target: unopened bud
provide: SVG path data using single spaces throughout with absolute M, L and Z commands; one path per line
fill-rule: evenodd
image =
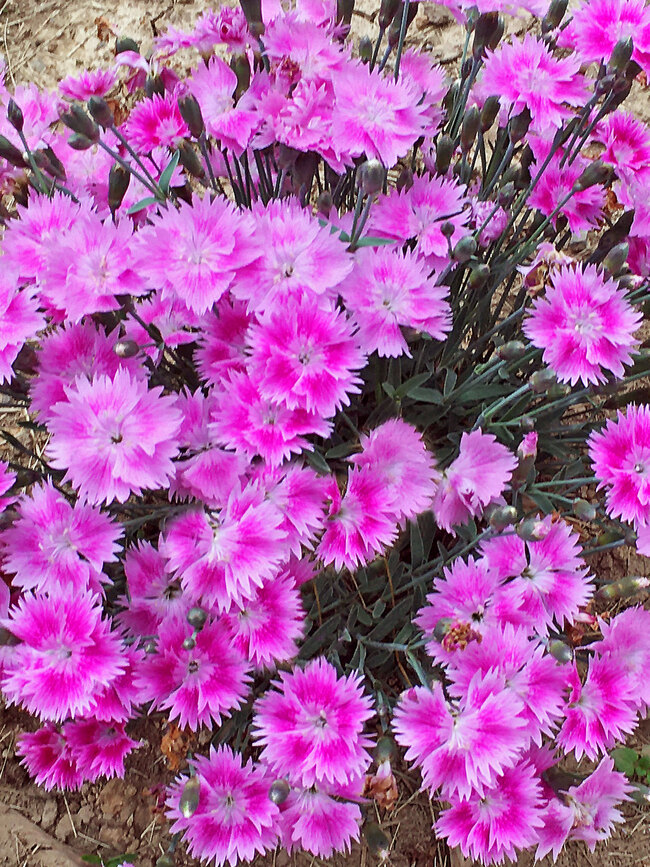
M 386 174 L 384 167 L 380 161 L 376 159 L 370 159 L 361 164 L 357 170 L 357 184 L 365 195 L 374 195 L 378 193 L 382 190 Z
M 488 265 L 484 263 L 479 263 L 471 269 L 468 280 L 468 285 L 470 289 L 480 289 L 486 284 L 490 276 L 490 269 Z
M 387 29 L 392 22 L 397 12 L 400 5 L 399 0 L 381 0 L 378 18 L 379 27 L 383 30 Z
M 372 856 L 378 858 L 381 862 L 386 861 L 390 853 L 390 839 L 377 823 L 373 822 L 366 822 L 363 827 L 363 833 L 369 851 Z
M 165 853 L 158 858 L 155 863 L 155 867 L 175 867 L 176 863 L 173 854 Z
M 195 606 L 190 609 L 187 615 L 187 620 L 191 627 L 197 631 L 201 631 L 207 620 L 207 613 L 202 607 Z
M 97 125 L 80 105 L 74 104 L 67 110 L 61 113 L 60 118 L 61 122 L 75 133 L 88 139 L 93 143 L 97 142 L 100 136 L 99 129 Z
M 629 253 L 629 244 L 623 241 L 612 248 L 603 261 L 603 265 L 611 275 L 616 276 L 620 273 L 626 263 Z
M 188 636 L 190 637 L 185 638 L 182 644 L 183 650 L 190 651 L 196 648 L 196 639 L 192 636 Z
M 75 133 L 67 141 L 67 143 L 72 149 L 80 151 L 89 149 L 93 146 L 94 142 L 89 138 L 84 135 Z
M 26 163 L 20 150 L 16 147 L 4 136 L 0 135 L 0 157 L 4 159 L 12 165 L 16 167 L 22 168 L 26 166 Z
M 611 73 L 619 73 L 624 71 L 632 56 L 634 49 L 634 43 L 632 37 L 628 36 L 619 40 L 614 47 L 606 70 Z
M 156 652 L 157 650 L 156 642 L 154 640 L 150 640 L 145 643 L 144 648 L 145 653 L 152 654 Z
M 7 108 L 7 117 L 10 124 L 20 133 L 23 129 L 24 120 L 22 111 L 13 98 L 10 97 Z
M 575 516 L 581 520 L 591 522 L 595 520 L 597 513 L 596 507 L 591 503 L 582 498 L 578 498 L 573 502 L 573 506 L 572 510 Z
M 205 170 L 194 148 L 189 142 L 183 139 L 177 147 L 179 155 L 179 162 L 188 173 L 193 176 L 200 179 L 205 176 Z
M 148 98 L 152 98 L 155 94 L 163 98 L 165 94 L 165 87 L 163 79 L 157 75 L 148 75 L 145 81 L 144 88 L 145 93 Z
M 130 37 L 117 37 L 115 45 L 115 54 L 117 55 L 126 51 L 132 51 L 139 54 L 139 44 L 135 40 Z
M 246 19 L 250 33 L 255 37 L 261 37 L 265 31 L 262 15 L 261 0 L 240 0 L 240 4 Z
M 499 14 L 495 11 L 480 14 L 474 27 L 474 32 L 472 50 L 472 54 L 475 60 L 480 59 L 483 55 L 487 46 L 488 42 L 498 28 L 499 24 Z
M 491 528 L 498 532 L 502 531 L 516 522 L 517 518 L 517 510 L 512 506 L 499 506 L 494 509 L 489 519 L 489 524 Z
M 408 190 L 413 186 L 414 180 L 413 172 L 407 168 L 403 168 L 397 179 L 396 186 L 397 191 Z
M 487 48 L 494 51 L 500 42 L 505 32 L 505 18 L 499 13 L 496 26 L 493 30 L 487 42 Z
M 185 818 L 191 817 L 195 812 L 198 807 L 200 798 L 200 778 L 196 775 L 189 778 L 185 784 L 180 798 L 179 805 L 180 811 Z
M 392 758 L 396 751 L 396 744 L 393 738 L 389 735 L 384 735 L 378 739 L 373 754 L 374 760 L 379 764 Z
M 111 168 L 109 173 L 108 190 L 108 204 L 112 214 L 119 208 L 129 187 L 131 177 L 131 173 L 119 163 L 115 163 Z M 117 346 L 125 341 L 121 341 L 114 347 L 114 351 L 119 354 Z M 120 356 L 123 357 L 131 357 L 129 356 Z M 134 343 L 134 341 L 129 342 Z
M 645 590 L 650 583 L 650 579 L 640 576 L 624 576 L 624 577 L 601 587 L 596 594 L 597 598 L 606 600 L 623 599 L 634 595 L 641 590 Z
M 443 98 L 443 107 L 446 113 L 449 115 L 451 114 L 460 91 L 461 85 L 461 80 L 456 78 Z
M 351 22 L 352 15 L 354 10 L 355 0 L 337 0 L 336 7 L 336 23 L 343 24 L 349 26 Z
M 66 174 L 65 167 L 51 147 L 48 145 L 41 150 L 37 152 L 41 153 L 45 158 L 45 165 L 42 167 L 58 180 L 66 181 Z
M 604 185 L 611 179 L 612 173 L 612 168 L 598 159 L 589 165 L 582 173 L 573 185 L 573 190 L 577 192 L 584 190 L 595 185 Z
M 442 642 L 448 633 L 452 626 L 453 622 L 451 618 L 446 617 L 438 620 L 434 628 L 432 635 L 433 639 L 439 643 Z
M 496 349 L 496 354 L 500 359 L 508 361 L 514 361 L 519 359 L 526 353 L 526 346 L 521 340 L 512 340 L 503 344 Z
M 542 21 L 542 34 L 545 34 L 557 28 L 562 21 L 566 12 L 568 5 L 568 0 L 552 0 L 545 16 Z
M 554 639 L 548 643 L 548 651 L 552 657 L 562 664 L 567 664 L 573 660 L 574 654 L 572 649 L 564 642 L 558 639 Z
M 529 108 L 525 107 L 522 112 L 510 119 L 508 126 L 508 132 L 510 140 L 513 144 L 519 143 L 527 134 L 532 118 Z
M 400 36 L 404 9 L 404 3 L 400 2 L 397 12 L 388 30 L 388 43 L 391 48 L 395 48 L 398 45 Z M 406 32 L 416 16 L 420 5 L 420 2 L 410 2 L 407 11 L 406 28 Z
M 283 778 L 279 778 L 273 782 L 269 790 L 269 798 L 275 805 L 280 805 L 286 801 L 290 793 L 290 787 L 287 781 Z
M 438 140 L 436 147 L 435 169 L 438 174 L 445 175 L 449 168 L 454 151 L 454 143 L 450 136 L 446 135 L 442 135 Z
M 641 805 L 647 806 L 650 802 L 650 787 L 647 785 L 639 783 L 632 783 L 632 789 L 629 793 L 632 800 Z
M 88 111 L 97 124 L 104 129 L 112 127 L 114 123 L 114 118 L 113 113 L 107 101 L 101 97 L 95 96 L 91 96 L 87 102 Z
M 480 114 L 477 106 L 473 106 L 466 111 L 463 120 L 460 135 L 460 142 L 462 151 L 466 153 L 470 150 L 476 138 L 478 132 L 480 121 Z
M 517 535 L 523 540 L 529 542 L 533 542 L 542 541 L 549 534 L 549 528 L 544 522 L 534 518 L 529 518 L 522 521 L 517 525 L 516 530 Z
M 139 350 L 139 344 L 134 340 L 129 338 L 125 338 L 117 341 L 114 345 L 113 350 L 116 355 L 120 358 L 126 359 L 131 358 L 138 354 Z
M 604 75 L 604 76 L 596 81 L 595 86 L 595 91 L 598 96 L 602 96 L 611 92 L 616 82 L 616 75 L 612 73 Z
M 533 373 L 529 379 L 529 383 L 533 392 L 537 394 L 541 394 L 547 392 L 550 387 L 556 382 L 556 377 L 554 372 L 549 368 L 544 368 Z
M 249 60 L 246 54 L 241 53 L 233 56 L 230 63 L 231 68 L 235 73 L 237 77 L 237 85 L 235 91 L 235 99 L 238 100 L 248 89 L 250 85 L 251 73 L 251 69 Z
M 316 204 L 317 212 L 326 218 L 329 218 L 333 204 L 333 200 L 331 192 L 328 190 L 324 190 L 318 197 Z
M 453 249 L 452 254 L 452 258 L 458 262 L 465 263 L 475 254 L 477 247 L 477 241 L 471 236 L 466 236 L 457 243 Z
M 487 132 L 493 125 L 499 112 L 500 106 L 499 97 L 492 95 L 486 99 L 480 114 L 480 127 L 483 133 Z
M 363 36 L 359 42 L 358 51 L 360 60 L 365 64 L 369 63 L 371 61 L 373 53 L 373 41 L 367 36 Z
M 445 238 L 450 239 L 453 235 L 456 229 L 454 223 L 450 221 L 445 221 L 441 224 L 440 229 L 441 233 Z

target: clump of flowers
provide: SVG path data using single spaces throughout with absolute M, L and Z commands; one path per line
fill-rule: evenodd
M 327 859 L 365 839 L 386 861 L 391 843 L 376 824 L 403 794 L 385 744 L 400 750 L 429 797 L 438 801 L 435 837 L 485 865 L 517 860 L 522 850 L 557 857 L 568 840 L 594 847 L 611 835 L 636 787 L 608 754 L 632 735 L 650 706 L 647 577 L 602 575 L 592 554 L 629 544 L 650 555 L 650 410 L 631 385 L 649 371 L 643 329 L 650 271 L 650 133 L 621 106 L 650 61 L 648 10 L 636 0 L 585 0 L 566 22 L 566 3 L 448 4 L 465 27 L 463 62 L 449 80 L 426 52 L 404 47 L 419 4 L 380 2 L 377 40 L 358 43 L 346 4 L 298 0 L 290 10 L 242 1 L 241 7 L 206 11 L 189 33 L 171 28 L 156 39 L 151 54 L 122 50 L 110 66 L 64 79 L 55 98 L 32 87 L 0 88 L 0 248 L 0 394 L 21 423 L 1 431 L 6 446 L 0 471 L 0 691 L 35 720 L 17 741 L 17 753 L 37 784 L 63 790 L 127 772 L 141 716 L 169 720 L 192 739 L 192 755 L 165 782 L 169 843 L 208 863 L 233 866 L 281 848 Z M 504 20 L 522 7 L 537 18 L 521 39 Z

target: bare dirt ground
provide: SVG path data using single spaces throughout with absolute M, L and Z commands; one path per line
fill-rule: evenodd
M 66 795 L 48 792 L 33 784 L 15 757 L 14 746 L 18 732 L 35 727 L 25 714 L 0 706 L 0 867 L 83 867 L 82 855 L 99 854 L 106 858 L 129 852 L 139 867 L 152 867 L 170 842 L 161 807 L 162 788 L 174 777 L 159 747 L 167 726 L 160 717 L 139 721 L 132 735 L 145 743 L 128 762 L 126 778 L 84 786 L 80 792 Z M 98 25 L 108 25 L 116 34 L 136 38 L 146 53 L 153 36 L 170 25 L 186 29 L 203 9 L 219 4 L 201 0 L 0 0 L 0 51 L 7 59 L 9 84 L 31 82 L 48 89 L 66 75 L 111 63 L 113 39 L 103 43 L 98 37 Z M 447 850 L 431 833 L 436 808 L 417 789 L 417 778 L 398 772 L 400 798 L 394 810 L 376 817 L 392 841 L 391 867 L 468 867 L 472 863 Z M 649 813 L 630 804 L 625 810 L 627 821 L 607 846 L 591 855 L 582 844 L 571 844 L 558 861 L 559 867 L 650 867 Z M 427 3 L 417 17 L 410 37 L 452 71 L 461 53 L 460 30 L 446 10 Z M 254 862 L 259 867 L 315 867 L 324 863 L 310 856 L 278 854 Z M 379 0 L 360 0 L 353 21 L 356 34 L 376 33 L 372 21 Z M 603 573 L 619 574 L 623 570 L 647 575 L 647 560 L 632 556 L 631 562 L 611 558 L 598 564 Z M 338 867 L 372 867 L 376 862 L 363 843 L 355 846 L 350 855 L 327 862 Z M 650 119 L 649 100 L 639 88 L 634 107 L 645 120 Z M 197 863 L 185 855 L 181 844 L 176 854 L 176 867 L 188 867 Z M 650 722 L 640 728 L 635 745 L 650 743 Z M 520 867 L 532 867 L 532 857 L 520 858 Z M 541 867 L 550 867 L 551 859 L 543 859 Z

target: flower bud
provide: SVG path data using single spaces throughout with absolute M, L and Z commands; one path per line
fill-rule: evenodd
M 109 173 L 108 190 L 108 203 L 110 210 L 114 213 L 121 205 L 130 183 L 131 173 L 119 163 L 115 163 L 111 168 Z M 120 341 L 114 346 L 114 350 L 119 356 L 118 346 L 126 341 Z M 133 355 L 135 355 L 138 348 L 136 343 L 136 349 Z M 132 356 L 123 355 L 119 357 L 130 357 Z M 135 343 L 133 340 L 129 343 Z
M 207 619 L 207 613 L 202 607 L 195 606 L 190 609 L 187 615 L 187 620 L 191 627 L 197 631 L 201 630 L 205 624 Z
M 13 126 L 16 131 L 21 132 L 23 129 L 24 120 L 22 111 L 13 98 L 10 97 L 7 108 L 7 116 L 9 123 Z
M 168 853 L 165 853 L 157 859 L 155 863 L 155 867 L 175 867 L 176 862 L 175 861 L 174 856 Z
M 535 426 L 535 420 L 530 416 L 522 416 L 519 423 L 520 429 L 526 432 L 530 432 L 534 430 Z
M 512 144 L 516 144 L 524 138 L 528 131 L 532 118 L 529 110 L 526 106 L 521 113 L 511 118 L 508 125 L 508 131 L 510 140 Z
M 377 823 L 373 822 L 366 822 L 363 827 L 363 833 L 369 851 L 372 856 L 378 858 L 381 862 L 386 861 L 390 853 L 390 839 Z
M 572 661 L 574 657 L 573 650 L 564 642 L 558 639 L 554 639 L 548 643 L 548 651 L 552 657 L 562 664 L 566 664 Z
M 454 246 L 452 253 L 452 258 L 458 262 L 465 263 L 475 254 L 477 247 L 477 241 L 471 236 L 465 236 Z
M 326 218 L 329 218 L 331 210 L 333 206 L 333 200 L 331 192 L 328 190 L 324 190 L 318 197 L 316 204 L 317 213 L 320 214 Z
M 75 133 L 88 139 L 93 143 L 97 142 L 100 136 L 98 127 L 80 105 L 74 104 L 68 110 L 61 113 L 60 118 L 61 122 Z
M 360 60 L 365 64 L 369 63 L 371 61 L 374 47 L 371 39 L 367 36 L 363 36 L 359 42 L 358 51 Z
M 620 73 L 624 71 L 632 56 L 634 49 L 634 43 L 632 37 L 628 36 L 619 40 L 614 47 L 606 70 L 611 73 Z
M 440 227 L 441 234 L 448 239 L 452 237 L 455 231 L 455 225 L 450 221 L 444 221 Z
M 49 145 L 32 153 L 35 157 L 37 152 L 42 155 L 44 162 L 42 166 L 38 163 L 40 167 L 47 171 L 56 179 L 62 181 L 66 181 L 66 172 L 63 164 Z
M 574 515 L 581 520 L 591 522 L 595 520 L 597 514 L 597 510 L 595 506 L 582 498 L 578 498 L 574 500 L 572 510 Z
M 496 354 L 500 359 L 508 361 L 515 361 L 520 359 L 526 352 L 526 346 L 521 340 L 512 340 L 503 344 L 496 349 Z
M 397 191 L 408 190 L 413 186 L 414 180 L 413 172 L 407 168 L 403 168 L 396 181 L 396 187 Z
M 179 162 L 188 173 L 193 176 L 200 179 L 205 176 L 205 170 L 195 150 L 189 142 L 183 140 L 177 147 L 179 155 Z
M 380 161 L 376 159 L 370 159 L 361 164 L 357 170 L 357 184 L 365 195 L 374 195 L 378 193 L 382 190 L 386 174 L 384 167 Z
M 603 260 L 603 267 L 613 276 L 617 276 L 623 268 L 627 260 L 629 253 L 629 244 L 625 241 L 614 246 Z
M 480 128 L 483 133 L 487 132 L 493 125 L 499 112 L 500 106 L 499 96 L 492 95 L 486 99 L 480 114 Z
M 4 136 L 0 135 L 0 157 L 4 159 L 12 165 L 16 167 L 22 168 L 26 166 L 26 163 L 20 150 L 16 147 Z
M 573 185 L 573 190 L 577 192 L 588 188 L 595 185 L 604 185 L 612 178 L 612 168 L 604 163 L 600 160 L 594 160 L 582 173 Z
M 196 646 L 196 639 L 192 636 L 188 636 L 190 637 L 185 638 L 182 644 L 183 649 L 189 651 L 193 650 Z
M 240 0 L 240 4 L 246 19 L 250 33 L 255 37 L 260 37 L 264 34 L 265 29 L 262 17 L 261 0 Z
M 128 338 L 124 338 L 119 340 L 114 344 L 113 349 L 114 353 L 120 358 L 126 359 L 134 357 L 139 351 L 139 346 L 135 340 Z
M 146 654 L 152 654 L 156 652 L 157 648 L 155 640 L 148 640 L 144 646 L 144 650 Z
M 87 102 L 88 111 L 98 125 L 105 129 L 112 127 L 114 123 L 114 118 L 113 113 L 107 101 L 100 97 L 92 95 Z
M 541 541 L 548 535 L 549 529 L 541 520 L 533 518 L 529 518 L 522 521 L 517 525 L 516 530 L 517 535 L 523 540 L 527 542 L 534 542 Z
M 461 80 L 456 78 L 443 98 L 443 107 L 448 116 L 452 113 L 454 106 L 459 94 L 461 86 Z
M 115 45 L 115 56 L 126 51 L 132 51 L 139 54 L 139 44 L 135 40 L 130 37 L 117 37 Z
M 388 43 L 391 48 L 395 48 L 398 44 L 400 36 L 402 20 L 404 8 L 404 3 L 400 2 L 397 12 L 388 30 Z M 420 5 L 420 2 L 410 2 L 407 10 L 406 33 L 410 25 L 416 16 Z
M 383 30 L 387 29 L 390 25 L 394 18 L 400 5 L 399 0 L 381 0 L 378 18 L 379 27 Z
M 163 79 L 158 75 L 148 75 L 145 81 L 144 88 L 145 93 L 148 98 L 158 95 L 164 98 L 165 92 L 165 87 Z
M 454 151 L 454 143 L 450 136 L 446 135 L 442 135 L 438 140 L 436 147 L 435 169 L 437 173 L 442 175 L 446 174 L 449 168 Z
M 351 20 L 354 9 L 355 0 L 337 0 L 336 7 L 336 23 L 348 26 L 351 24 Z
M 500 42 L 505 32 L 505 20 L 502 14 L 498 14 L 497 24 L 487 42 L 487 48 L 494 51 Z
M 600 599 L 612 600 L 617 599 L 623 599 L 634 595 L 640 591 L 646 589 L 650 583 L 650 579 L 640 576 L 624 576 L 624 577 L 601 587 L 596 593 L 596 597 Z
M 396 749 L 396 744 L 393 738 L 389 735 L 384 735 L 378 739 L 373 754 L 374 760 L 379 764 L 390 759 L 394 756 Z
M 545 34 L 557 28 L 562 21 L 566 12 L 568 5 L 568 0 L 552 0 L 545 16 L 542 21 L 542 34 Z
M 198 807 L 200 798 L 200 778 L 196 775 L 189 778 L 185 784 L 179 802 L 179 808 L 182 814 L 186 818 L 192 817 Z
M 283 778 L 279 778 L 273 782 L 269 790 L 269 797 L 272 802 L 277 805 L 280 805 L 286 801 L 290 793 L 290 787 L 287 781 Z
M 230 67 L 235 73 L 237 77 L 237 86 L 235 90 L 235 100 L 238 100 L 248 89 L 250 85 L 251 73 L 251 67 L 248 58 L 245 54 L 240 53 L 233 56 L 230 63 Z M 203 122 L 201 117 L 201 124 Z
M 468 286 L 472 289 L 480 289 L 486 284 L 490 276 L 490 269 L 488 265 L 484 263 L 479 263 L 471 269 L 468 280 Z
M 499 14 L 495 11 L 480 14 L 475 24 L 472 51 L 473 58 L 477 60 L 481 58 L 485 52 L 488 42 L 499 26 Z
M 516 522 L 517 518 L 517 510 L 512 506 L 498 506 L 493 511 L 489 519 L 489 523 L 490 527 L 498 532 L 502 531 Z
M 616 81 L 616 77 L 614 73 L 604 75 L 604 76 L 596 81 L 595 86 L 595 90 L 598 96 L 602 96 L 610 93 L 614 86 Z
M 480 114 L 477 106 L 472 106 L 465 113 L 461 127 L 460 138 L 461 150 L 466 153 L 470 150 L 476 138 L 478 132 L 480 121 Z
M 90 149 L 94 143 L 93 141 L 84 135 L 75 133 L 67 141 L 68 146 L 78 151 Z
M 544 368 L 534 372 L 530 377 L 529 381 L 532 391 L 536 394 L 541 394 L 547 392 L 550 387 L 556 382 L 556 377 L 554 372 L 549 368 Z
M 644 784 L 638 783 L 632 783 L 632 789 L 629 793 L 631 798 L 638 804 L 647 806 L 650 802 L 650 787 Z

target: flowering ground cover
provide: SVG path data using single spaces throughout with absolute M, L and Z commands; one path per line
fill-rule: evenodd
M 402 761 L 434 801 L 432 834 L 485 865 L 528 854 L 556 858 L 566 844 L 580 840 L 592 850 L 610 837 L 631 800 L 647 798 L 639 767 L 621 764 L 621 745 L 635 734 L 647 711 L 645 578 L 598 574 L 598 555 L 629 543 L 648 555 L 647 408 L 635 386 L 648 374 L 643 324 L 647 272 L 643 190 L 649 156 L 645 128 L 621 107 L 644 68 L 644 12 L 631 5 L 577 12 L 572 22 L 558 3 L 526 10 L 538 19 L 523 38 L 505 34 L 507 15 L 454 6 L 465 36 L 457 80 L 404 42 L 417 5 L 381 5 L 376 41 L 348 37 L 349 8 L 302 4 L 289 11 L 267 4 L 205 13 L 189 29 L 164 29 L 146 57 L 135 43 L 118 40 L 111 66 L 64 80 L 56 96 L 4 82 L 4 330 L 0 368 L 7 405 L 28 412 L 33 450 L 6 430 L 11 452 L 3 469 L 3 643 L 1 687 L 6 703 L 32 715 L 16 746 L 24 766 L 42 788 L 74 792 L 105 777 L 120 777 L 143 749 L 141 720 L 166 720 L 182 742 L 180 774 L 159 801 L 170 824 L 158 867 L 186 858 L 233 864 L 281 849 L 321 859 L 347 852 L 362 833 L 373 857 L 388 857 L 391 801 Z M 575 28 L 582 13 L 616 34 L 611 47 Z

